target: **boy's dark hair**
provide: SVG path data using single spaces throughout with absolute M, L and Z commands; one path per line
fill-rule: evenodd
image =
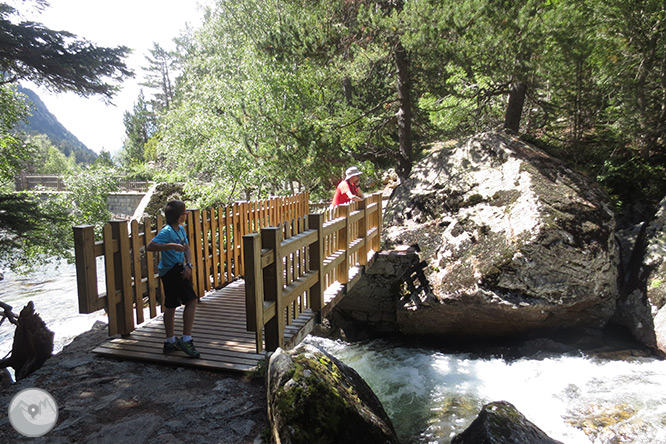
M 172 200 L 167 203 L 164 209 L 164 213 L 166 218 L 166 223 L 169 225 L 173 224 L 177 222 L 179 217 L 184 213 L 186 209 L 186 205 L 182 201 L 178 200 Z

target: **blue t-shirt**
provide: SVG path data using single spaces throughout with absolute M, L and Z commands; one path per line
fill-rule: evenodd
M 165 225 L 153 240 L 156 243 L 161 244 L 176 243 L 184 245 L 188 244 L 187 236 L 184 227 L 179 225 L 177 231 L 171 225 Z M 165 275 L 175 264 L 183 264 L 185 259 L 185 253 L 172 249 L 161 251 L 161 257 L 158 266 L 158 272 L 160 276 Z

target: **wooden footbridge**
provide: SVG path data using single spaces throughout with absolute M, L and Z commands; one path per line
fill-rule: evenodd
M 95 349 L 94 353 L 117 358 L 135 359 L 232 371 L 249 371 L 266 358 L 266 353 L 279 347 L 290 348 L 298 344 L 353 286 L 379 249 L 381 224 L 381 193 L 376 193 L 361 201 L 327 210 L 319 214 L 309 214 L 309 196 L 305 194 L 253 202 L 240 202 L 229 206 L 203 210 L 190 210 L 186 224 L 194 263 L 193 285 L 200 298 L 193 329 L 193 338 L 202 358 L 190 359 L 179 353 L 164 355 L 162 351 L 164 332 L 161 315 L 162 287 L 156 272 L 158 254 L 145 251 L 145 247 L 163 225 L 162 217 L 146 218 L 141 222 L 111 221 L 103 227 L 103 241 L 95 241 L 94 226 L 74 226 L 79 312 L 90 313 L 104 309 L 108 315 L 109 340 Z M 181 316 L 176 315 L 176 333 L 182 331 Z

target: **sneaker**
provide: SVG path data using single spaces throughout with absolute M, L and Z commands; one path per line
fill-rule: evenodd
M 192 340 L 186 342 L 181 339 L 183 338 L 178 338 L 176 341 L 176 347 L 185 353 L 191 358 L 200 358 L 200 353 L 196 349 Z
M 177 347 L 175 342 L 173 343 L 172 343 L 165 341 L 163 347 L 163 352 L 164 354 L 168 354 L 176 351 L 180 349 Z

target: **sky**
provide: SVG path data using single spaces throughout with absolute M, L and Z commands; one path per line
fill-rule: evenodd
M 51 113 L 72 133 L 89 148 L 98 153 L 103 149 L 114 155 L 121 149 L 125 134 L 123 118 L 124 111 L 131 111 L 142 87 L 138 84 L 143 80 L 142 66 L 146 66 L 145 57 L 155 41 L 167 50 L 173 47 L 172 40 L 184 30 L 187 24 L 194 28 L 199 28 L 203 13 L 199 6 L 206 1 L 193 0 L 49 0 L 50 6 L 40 14 L 26 17 L 57 31 L 68 31 L 99 46 L 112 47 L 125 45 L 134 51 L 126 60 L 126 64 L 135 71 L 135 78 L 124 81 L 121 89 L 112 100 L 114 105 L 106 105 L 101 97 L 82 98 L 73 93 L 52 93 L 31 83 L 21 82 L 24 86 L 37 92 Z M 143 86 L 145 96 L 149 97 L 152 93 Z M 22 11 L 26 8 L 19 5 L 18 9 Z

